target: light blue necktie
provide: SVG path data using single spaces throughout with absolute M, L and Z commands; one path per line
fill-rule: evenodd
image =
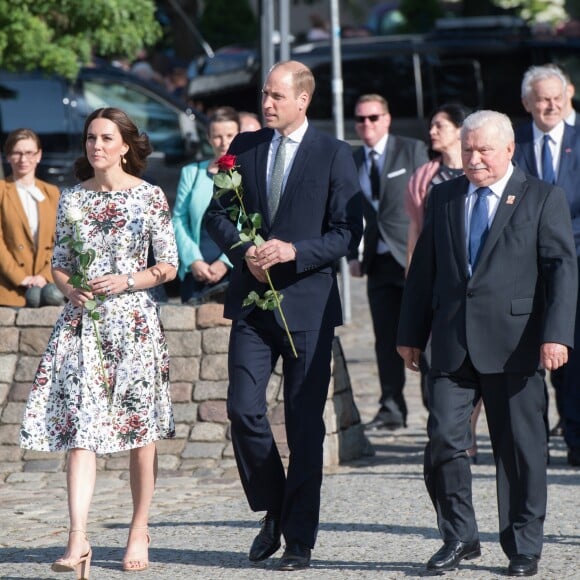
M 546 133 L 543 138 L 542 151 L 542 179 L 547 182 L 551 184 L 555 184 L 555 174 L 554 170 L 553 159 L 550 147 L 550 136 Z
M 268 198 L 268 206 L 270 217 L 270 221 L 273 221 L 279 205 L 282 189 L 285 167 L 286 145 L 289 141 L 289 137 L 282 137 L 276 152 L 270 184 L 270 190 Z
M 469 260 L 472 272 L 475 270 L 481 251 L 488 233 L 488 203 L 487 196 L 493 193 L 489 187 L 481 187 L 476 190 L 477 198 L 473 207 L 470 221 L 469 244 Z

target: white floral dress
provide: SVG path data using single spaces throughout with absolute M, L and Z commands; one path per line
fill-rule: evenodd
M 21 447 L 44 451 L 58 451 L 81 447 L 101 454 L 141 447 L 157 440 L 174 436 L 174 424 L 169 388 L 169 358 L 167 345 L 159 319 L 157 306 L 148 291 L 134 291 L 103 297 L 98 303 L 99 321 L 93 321 L 87 309 L 75 307 L 67 302 L 51 334 L 47 348 L 40 362 L 28 401 L 21 430 Z M 84 248 L 93 248 L 97 254 L 89 269 L 89 280 L 107 273 L 128 274 L 146 269 L 150 245 L 156 262 L 165 262 L 177 266 L 177 250 L 167 201 L 161 188 L 143 182 L 128 190 L 109 192 L 89 191 L 78 185 L 61 193 L 57 219 L 57 240 L 73 235 L 74 226 L 65 219 L 81 208 L 82 220 L 77 223 Z M 78 271 L 77 257 L 65 243 L 56 243 L 52 265 L 72 273 Z M 102 367 L 94 326 L 99 330 L 105 374 Z

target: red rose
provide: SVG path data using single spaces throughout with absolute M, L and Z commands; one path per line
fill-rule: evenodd
M 232 169 L 236 166 L 236 156 L 226 154 L 219 158 L 217 162 L 218 167 L 220 171 L 228 171 Z

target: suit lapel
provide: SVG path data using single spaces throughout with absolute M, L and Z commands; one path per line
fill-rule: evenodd
M 576 145 L 577 148 L 576 137 L 576 128 L 566 125 L 565 128 L 562 141 L 560 153 L 560 157 L 556 183 L 562 187 L 568 196 L 568 191 L 571 188 L 566 186 L 566 177 L 574 174 L 576 170 L 572 167 L 574 160 L 573 152 Z M 573 203 L 574 199 L 569 199 L 569 203 Z
M 267 174 L 268 156 L 271 140 L 269 139 L 261 142 L 256 148 L 255 171 L 257 186 L 257 194 L 259 206 L 259 210 L 265 222 L 270 226 L 270 219 L 268 207 Z
M 460 187 L 454 188 L 449 205 L 449 217 L 450 227 L 453 244 L 458 261 L 466 278 L 468 275 L 466 242 L 465 219 L 465 203 L 468 187 L 468 180 L 463 176 L 459 178 L 463 182 Z
M 525 177 L 516 168 L 508 182 L 502 195 L 498 202 L 497 210 L 487 237 L 483 246 L 476 270 L 475 269 L 474 275 L 492 251 L 500 236 L 520 202 L 525 193 L 524 188 Z
M 47 213 L 55 210 L 50 204 L 48 195 L 46 189 L 37 182 L 35 182 L 36 186 L 40 189 L 45 197 L 44 201 L 40 203 L 37 203 L 38 211 L 38 248 L 44 247 L 48 247 L 52 245 L 53 227 L 53 219 L 47 219 Z
M 534 148 L 533 134 L 532 123 L 530 123 L 525 126 L 525 132 L 521 141 L 517 146 L 521 148 L 524 165 L 521 169 L 535 177 L 539 177 L 538 172 Z
M 297 149 L 283 192 L 281 196 L 278 210 L 275 216 L 280 216 L 284 214 L 284 207 L 295 193 L 304 173 L 304 169 L 307 164 L 311 149 L 315 138 L 311 128 L 309 127 Z
M 17 221 L 21 222 L 24 231 L 29 240 L 33 243 L 32 235 L 27 217 L 22 204 L 20 198 L 16 185 L 10 177 L 7 181 L 7 194 L 12 211 L 13 209 L 13 214 L 17 216 Z

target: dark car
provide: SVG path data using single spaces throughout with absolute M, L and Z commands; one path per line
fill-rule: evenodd
M 181 168 L 184 164 L 210 157 L 213 151 L 207 140 L 205 117 L 174 98 L 159 87 L 113 67 L 88 67 L 82 69 L 74 83 L 59 76 L 46 76 L 39 72 L 25 73 L 11 73 L 0 70 L 0 141 L 2 145 L 8 133 L 19 127 L 29 127 L 38 134 L 42 142 L 43 156 L 37 171 L 38 177 L 62 187 L 77 182 L 73 172 L 73 161 L 81 154 L 82 129 L 87 115 L 95 109 L 106 105 L 123 109 L 142 130 L 148 134 L 154 150 L 148 160 L 146 178 L 163 188 L 172 205 Z
M 516 123 L 526 116 L 520 100 L 520 86 L 524 72 L 530 65 L 554 62 L 565 66 L 573 81 L 580 86 L 580 38 L 536 38 L 519 20 L 505 17 L 492 17 L 485 19 L 473 19 L 442 21 L 437 29 L 430 34 L 341 38 L 344 114 L 347 137 L 353 136 L 353 116 L 356 99 L 363 93 L 380 93 L 388 99 L 393 116 L 393 132 L 426 139 L 426 119 L 434 108 L 445 102 L 459 101 L 474 109 L 488 108 L 507 113 Z M 211 68 L 219 70 L 218 66 L 199 67 L 199 74 L 190 83 L 189 96 L 207 107 L 223 104 L 230 104 L 252 110 L 259 109 L 260 67 L 256 59 L 246 55 L 245 77 L 238 71 L 223 71 L 212 74 Z M 309 65 L 316 79 L 316 89 L 309 111 L 309 119 L 323 128 L 332 130 L 332 49 L 330 41 L 318 41 L 293 47 L 290 57 Z M 224 58 L 222 54 L 218 51 L 215 57 Z

